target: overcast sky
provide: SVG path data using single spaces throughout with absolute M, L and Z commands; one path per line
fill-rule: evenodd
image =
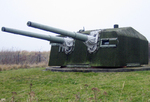
M 114 24 L 119 24 L 119 27 L 132 27 L 138 31 L 142 34 L 150 41 L 150 0 L 0 0 L 0 28 L 3 26 L 22 30 L 40 33 L 44 34 L 48 34 L 55 35 L 55 34 L 49 32 L 43 31 L 29 27 L 25 24 L 29 21 L 31 21 L 59 28 L 70 31 L 75 32 L 84 27 L 85 27 L 85 30 L 99 29 L 112 28 Z M 7 33 L 0 31 L 0 50 L 7 49 L 22 50 L 35 51 L 46 51 L 50 50 L 50 45 L 48 41 L 46 41 L 34 38 L 24 37 L 26 36 L 15 35 L 8 33 Z

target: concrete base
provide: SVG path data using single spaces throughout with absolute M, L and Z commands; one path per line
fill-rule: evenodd
M 61 68 L 58 66 L 50 66 L 52 67 L 48 67 L 47 66 L 46 71 L 50 71 L 63 72 L 124 72 L 139 71 L 143 71 L 150 70 L 150 66 L 145 66 L 137 67 L 133 67 L 119 68 Z

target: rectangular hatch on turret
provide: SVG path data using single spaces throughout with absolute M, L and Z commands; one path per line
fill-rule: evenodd
M 102 48 L 107 47 L 116 47 L 118 42 L 118 38 L 103 38 L 99 41 L 101 41 L 100 47 L 104 47 Z

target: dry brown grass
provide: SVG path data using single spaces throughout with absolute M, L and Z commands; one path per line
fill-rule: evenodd
M 32 64 L 15 64 L 7 65 L 9 64 L 0 65 L 0 71 L 13 70 L 14 69 L 27 68 L 35 68 L 42 67 L 46 67 L 49 65 L 46 63 L 42 62 L 37 64 L 36 63 Z

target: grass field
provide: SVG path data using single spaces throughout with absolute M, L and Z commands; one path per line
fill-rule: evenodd
M 146 102 L 150 101 L 150 71 L 128 72 L 117 72 L 99 73 L 95 73 L 89 72 L 91 73 L 71 72 L 60 72 L 42 71 L 46 68 L 33 68 L 29 69 L 20 69 L 16 70 L 0 71 L 0 100 L 4 100 L 7 102 L 62 102 L 115 102 Z

